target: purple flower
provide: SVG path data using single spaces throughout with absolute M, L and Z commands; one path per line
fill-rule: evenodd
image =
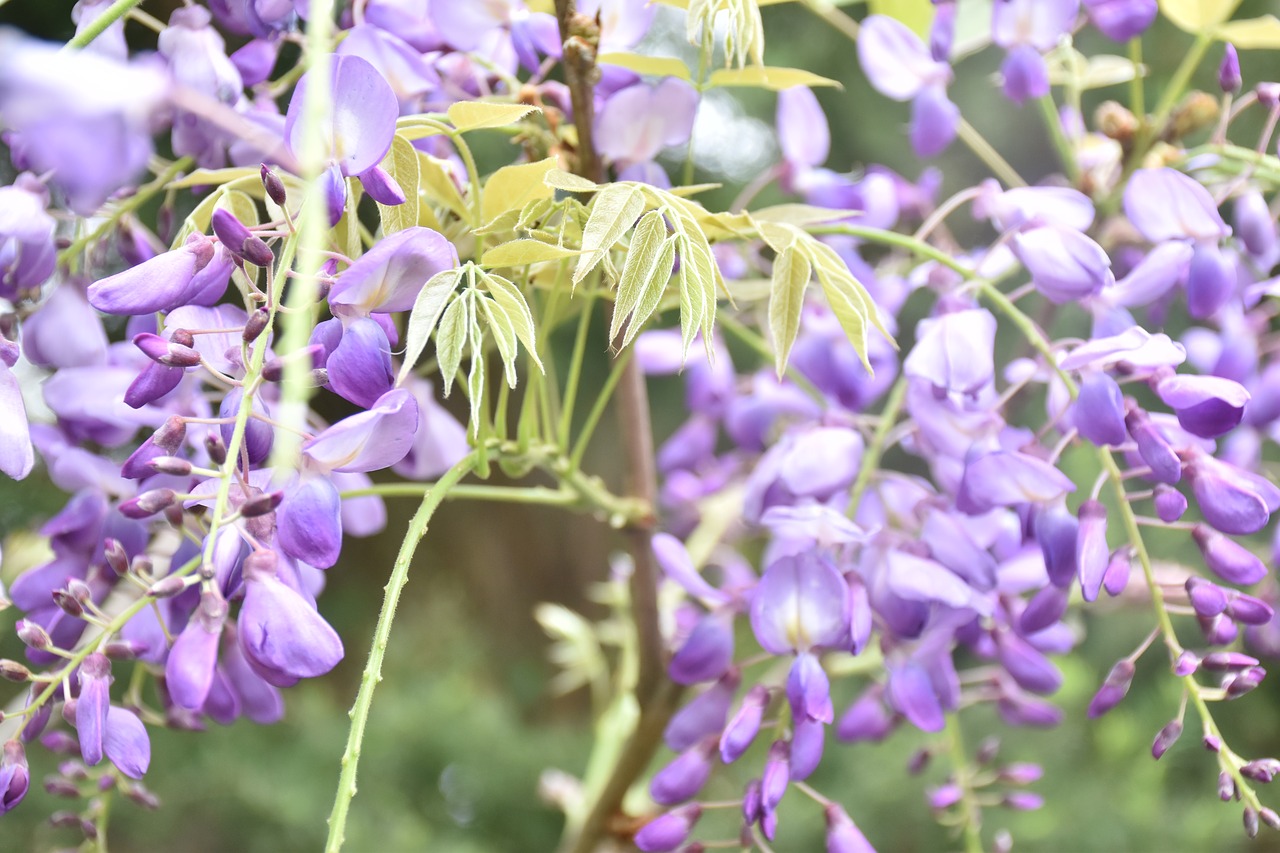
M 1001 69 L 1004 80 L 1004 93 L 1018 105 L 1030 98 L 1036 98 L 1049 94 L 1048 70 L 1041 54 L 1056 47 L 1060 37 L 1071 31 L 1079 10 L 1079 0 L 1002 0 L 993 5 L 992 42 L 1008 51 Z
M 1232 44 L 1228 43 L 1224 46 L 1224 53 L 1218 71 L 1218 80 L 1221 91 L 1232 94 L 1239 92 L 1242 84 L 1242 77 L 1237 50 Z
M 709 777 L 711 769 L 711 757 L 715 749 L 715 738 L 709 738 L 683 752 L 654 775 L 650 785 L 650 794 L 653 800 L 662 805 L 674 805 L 689 800 L 699 792 Z
M 816 97 L 808 87 L 791 87 L 778 94 L 776 121 L 779 145 L 788 168 L 794 173 L 802 173 L 825 162 L 830 151 L 830 131 L 824 114 Z
M 54 237 L 56 223 L 46 210 L 49 200 L 48 191 L 36 177 L 25 172 L 16 178 L 11 186 L 0 187 L 0 294 L 12 300 L 18 291 L 40 287 L 54 271 L 56 260 Z M 55 293 L 66 288 L 59 287 Z
M 761 685 L 755 685 L 745 695 L 738 709 L 724 728 L 719 744 L 721 759 L 727 764 L 731 764 L 743 755 L 750 746 L 760 730 L 764 708 L 769 698 L 769 690 Z
M 1229 235 L 1230 231 L 1218 212 L 1216 204 L 1207 189 L 1195 180 L 1173 169 L 1165 167 L 1156 169 L 1140 169 L 1134 172 L 1125 189 L 1123 202 L 1125 212 L 1130 221 L 1146 239 L 1154 243 L 1183 239 L 1215 241 Z
M 1228 537 L 1214 531 L 1204 525 L 1195 525 L 1191 535 L 1201 552 L 1207 566 L 1219 577 L 1231 583 L 1246 586 L 1257 583 L 1267 576 L 1267 568 L 1259 558 L 1243 546 Z
M 726 611 L 706 613 L 698 622 L 689 636 L 671 659 L 668 670 L 670 677 L 678 684 L 687 685 L 717 679 L 723 675 L 732 663 L 734 647 L 732 614 Z
M 1109 562 L 1109 552 L 1106 539 L 1107 517 L 1106 507 L 1096 500 L 1091 499 L 1082 503 L 1078 510 L 1079 524 L 1076 548 L 1076 560 L 1083 598 L 1089 602 L 1097 600 Z
M 1106 713 L 1116 706 L 1125 696 L 1130 688 L 1135 671 L 1134 663 L 1128 659 L 1122 659 L 1115 664 L 1109 672 L 1103 684 L 1092 699 L 1087 712 L 1090 719 L 1094 719 Z
M 282 550 L 289 555 L 318 568 L 329 568 L 335 564 L 341 552 L 342 532 L 339 494 L 330 479 L 323 476 L 303 475 L 294 486 L 287 490 L 282 504 L 276 513 L 278 542 Z
M 786 686 L 787 695 L 792 709 L 793 720 L 812 720 L 822 723 L 830 723 L 834 721 L 834 713 L 830 696 L 830 683 L 825 671 L 817 657 L 809 652 L 797 655 L 790 670 Z
M 34 452 L 20 383 L 10 368 L 17 358 L 16 348 L 0 338 L 0 471 L 16 480 L 24 479 L 34 467 Z M 5 353 L 12 352 L 12 361 Z
M 1115 283 L 1108 256 L 1098 244 L 1078 231 L 1042 225 L 1022 232 L 1013 237 L 1013 250 L 1030 274 L 1035 287 L 1054 303 L 1061 304 L 1086 298 Z
M 1070 479 L 1048 462 L 1020 452 L 1001 450 L 972 457 L 966 464 L 956 503 L 957 509 L 969 514 L 980 514 L 998 506 L 1012 506 L 1024 503 L 1045 503 L 1075 490 L 1075 485 Z
M 199 710 L 204 704 L 213 683 L 219 643 L 227 613 L 226 601 L 216 592 L 206 592 L 201 597 L 200 604 L 174 643 L 165 664 L 165 683 L 174 704 L 189 710 Z
M 735 668 L 731 668 L 716 683 L 689 702 L 674 715 L 664 731 L 664 741 L 672 750 L 683 751 L 708 736 L 718 736 L 725 727 L 730 707 L 741 680 L 741 673 Z
M 699 101 L 698 93 L 688 82 L 669 76 L 657 84 L 639 82 L 612 94 L 601 109 L 597 118 L 597 145 L 602 155 L 618 164 L 624 166 L 653 161 L 664 148 L 685 143 L 690 137 Z
M 1180 425 L 1190 433 L 1206 438 L 1216 438 L 1227 433 L 1240 423 L 1250 394 L 1240 383 L 1214 376 L 1182 375 L 1170 375 L 1159 381 L 1155 389 L 1160 398 L 1175 411 Z
M 675 850 L 686 840 L 702 813 L 702 807 L 693 803 L 656 817 L 639 830 L 635 835 L 634 842 L 638 849 L 647 853 L 664 853 Z
M 875 850 L 842 807 L 834 803 L 830 803 L 823 809 L 827 826 L 826 841 L 826 853 L 875 853 Z
M 149 739 L 144 724 L 132 711 L 111 706 L 108 710 L 103 745 L 107 756 L 122 773 L 132 779 L 139 779 L 144 776 L 149 766 L 151 751 Z
M 458 266 L 457 249 L 442 235 L 426 227 L 412 227 L 384 237 L 336 278 L 330 290 L 329 302 L 337 314 L 363 316 L 376 312 L 397 312 L 411 309 L 419 292 L 427 281 L 437 273 Z
M 905 376 L 929 381 L 935 389 L 949 393 L 974 395 L 990 383 L 994 375 L 993 351 L 997 324 L 994 316 L 984 309 L 968 309 L 941 314 L 934 318 L 922 320 L 917 327 L 917 342 L 902 364 Z
M 1125 407 L 1123 393 L 1118 384 L 1104 372 L 1089 372 L 1082 377 L 1079 387 L 1079 392 L 1072 414 L 1072 420 L 1080 434 L 1097 446 L 1115 446 L 1123 444 L 1127 438 L 1125 422 Z
M 14 739 L 4 742 L 3 753 L 0 757 L 0 815 L 7 813 L 21 803 L 29 788 L 30 774 L 23 745 L 19 740 Z
M 94 308 L 109 314 L 140 315 L 170 311 L 196 301 L 205 304 L 218 301 L 224 291 L 210 292 L 205 289 L 205 281 L 197 275 L 210 267 L 215 255 L 213 241 L 202 235 L 193 235 L 181 248 L 162 254 L 110 277 L 96 281 L 88 288 L 88 301 Z
M 1092 24 L 1112 41 L 1124 42 L 1141 35 L 1154 21 L 1158 12 L 1158 0 L 1083 0 L 1083 4 Z
M 917 154 L 923 157 L 935 156 L 947 147 L 954 138 L 959 119 L 959 110 L 946 96 L 946 87 L 951 79 L 951 70 L 947 63 L 935 60 L 928 48 L 915 33 L 899 21 L 886 15 L 871 15 L 863 21 L 857 42 L 859 62 L 873 88 L 890 98 L 900 101 L 913 101 L 909 137 Z
M 300 594 L 281 581 L 273 568 L 253 566 L 247 559 L 245 567 L 245 595 L 238 622 L 240 647 L 248 663 L 263 679 L 277 686 L 290 686 L 300 678 L 315 677 L 329 672 L 343 657 L 343 644 L 332 628 Z M 261 562 L 273 563 L 274 559 Z
M 76 706 L 75 720 L 82 756 L 86 764 L 93 766 L 101 762 L 103 755 L 103 743 L 110 700 L 109 690 L 112 680 L 110 663 L 104 655 L 95 652 L 87 657 L 81 665 L 79 673 L 80 693 Z
M 208 10 L 197 6 L 176 8 L 170 17 L 169 26 L 158 37 L 158 50 L 169 62 L 170 73 L 175 84 L 228 106 L 234 106 L 242 97 L 244 84 L 239 71 L 226 54 L 226 45 L 221 35 L 211 25 L 211 16 Z M 174 112 L 173 147 L 176 154 L 194 157 L 201 167 L 214 168 L 224 165 L 226 141 L 224 132 L 194 113 L 179 109 Z
M 325 471 L 367 472 L 389 467 L 404 458 L 413 444 L 419 421 L 419 407 L 413 395 L 405 389 L 395 389 L 382 395 L 368 410 L 341 420 L 303 444 L 303 453 Z
M 343 323 L 342 335 L 336 347 L 329 353 L 325 364 L 330 388 L 341 396 L 363 408 L 372 408 L 378 399 L 392 390 L 395 378 L 390 356 L 391 344 L 381 324 L 367 317 L 357 317 Z
M 769 566 L 752 595 L 750 617 L 753 630 L 760 645 L 773 654 L 785 654 L 838 646 L 849 631 L 850 611 L 848 588 L 842 576 L 826 559 L 811 553 L 781 558 Z

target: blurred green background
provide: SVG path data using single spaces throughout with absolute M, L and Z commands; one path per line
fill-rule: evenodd
M 413 568 L 369 726 L 348 834 L 350 851 L 547 851 L 558 839 L 560 818 L 536 796 L 539 773 L 550 767 L 578 774 L 588 756 L 590 722 L 582 695 L 556 698 L 547 693 L 546 641 L 530 614 L 539 601 L 555 601 L 599 615 L 582 597 L 589 582 L 603 578 L 615 537 L 589 520 L 534 508 L 448 504 L 437 516 Z M 984 838 L 1001 826 L 1011 830 L 1018 851 L 1197 851 L 1280 848 L 1273 835 L 1245 842 L 1238 807 L 1216 800 L 1216 763 L 1201 749 L 1193 713 L 1182 741 L 1159 763 L 1148 755 L 1152 737 L 1177 712 L 1178 698 L 1158 648 L 1142 660 L 1131 696 L 1106 718 L 1088 722 L 1083 710 L 1112 663 L 1138 645 L 1152 624 L 1146 607 L 1098 606 L 1082 622 L 1081 655 L 1060 662 L 1067 679 L 1057 699 L 1068 719 L 1055 731 L 1008 730 L 985 708 L 963 715 L 969 749 L 994 732 L 1002 738 L 1001 760 L 1042 762 L 1046 777 L 1032 788 L 1048 800 L 1040 812 L 987 811 Z M 321 608 L 345 640 L 348 658 L 332 675 L 289 690 L 287 720 L 269 729 L 242 723 L 201 733 L 153 731 L 154 760 L 146 782 L 165 804 L 153 814 L 121 802 L 112 810 L 111 846 L 114 851 L 314 851 L 322 846 L 351 704 L 389 568 L 412 505 L 392 502 L 388 531 L 374 540 L 348 540 L 342 562 L 331 571 Z M 818 92 L 832 125 L 831 167 L 842 170 L 880 162 L 915 178 L 920 171 L 903 140 L 908 108 L 873 93 L 860 76 L 852 44 L 796 4 L 765 9 L 769 63 L 802 67 L 842 81 L 844 89 Z M 904 728 L 885 745 L 848 747 L 833 743 L 812 785 L 843 804 L 880 851 L 936 851 L 960 845 L 930 817 L 923 792 L 946 776 L 946 760 L 933 761 L 918 777 L 907 773 L 908 760 L 931 740 Z M 1035 108 L 1018 110 L 998 98 L 991 81 L 1001 57 L 990 51 L 964 61 L 951 92 L 968 117 L 1031 182 L 1056 168 Z M 21 808 L 0 821 L 0 850 L 31 851 L 75 846 L 77 836 L 42 823 L 51 811 L 76 805 L 47 796 L 37 783 L 57 762 L 39 748 L 30 750 L 35 787 Z M 1250 757 L 1280 753 L 1280 689 L 1270 680 L 1246 699 L 1217 709 L 1234 748 Z M 22 485 L 0 479 L 0 536 L 31 528 L 59 508 L 61 498 L 38 474 Z M 70 2 L 15 0 L 0 6 L 0 20 L 51 38 L 68 38 Z M 793 795 L 785 802 L 777 851 L 820 850 L 820 818 L 812 804 Z M 1191 38 L 1160 22 L 1148 38 L 1149 104 L 1184 53 Z M 984 177 L 982 165 L 958 144 L 935 163 L 946 175 L 944 194 Z M 681 389 L 674 380 L 653 387 L 658 433 L 666 435 L 682 418 Z M 752 755 L 711 782 L 708 798 L 733 798 L 762 756 Z M 617 484 L 616 452 L 607 422 L 587 462 Z M 1242 58 L 1247 83 L 1280 76 L 1275 57 L 1251 52 Z M 772 125 L 773 95 L 749 92 L 740 97 L 745 113 Z M 0 614 L 0 656 L 20 657 L 10 613 Z M 605 361 L 604 341 L 595 340 L 587 388 L 598 387 Z M 1084 52 L 1120 50 L 1091 34 L 1079 43 Z M 726 205 L 739 187 L 727 186 L 707 197 L 709 206 Z M 1104 97 L 1124 98 L 1123 88 L 1090 93 L 1086 114 Z M 861 685 L 837 684 L 838 710 Z M 1247 2 L 1241 15 L 1273 11 L 1274 3 Z M 163 20 L 174 2 L 153 2 L 143 7 Z M 153 35 L 131 24 L 129 36 L 144 48 Z M 1210 89 L 1216 50 L 1197 81 Z M 732 815 L 725 815 L 722 838 L 737 832 Z M 782 200 L 770 189 L 757 203 Z

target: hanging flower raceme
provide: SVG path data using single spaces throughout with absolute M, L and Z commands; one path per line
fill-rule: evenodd
M 896 19 L 885 15 L 871 15 L 862 22 L 857 44 L 859 62 L 871 85 L 881 93 L 895 100 L 912 102 L 911 119 L 908 134 L 913 149 L 920 157 L 933 157 L 944 151 L 955 137 L 960 119 L 959 109 L 947 98 L 946 89 L 953 76 L 948 64 L 933 57 L 929 49 L 913 31 Z

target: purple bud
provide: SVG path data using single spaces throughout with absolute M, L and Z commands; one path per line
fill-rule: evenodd
M 995 635 L 997 650 L 1001 663 L 1017 683 L 1026 690 L 1036 693 L 1047 694 L 1055 692 L 1061 686 L 1062 676 L 1059 670 L 1047 658 L 1014 632 L 1007 630 L 996 630 Z
M 929 807 L 937 812 L 950 808 L 963 799 L 963 789 L 953 782 L 948 782 L 928 791 L 927 798 Z
M 344 214 L 348 191 L 346 180 L 339 166 L 335 164 L 325 171 L 321 177 L 329 224 L 332 229 L 337 226 Z
M 1129 547 L 1121 547 L 1112 553 L 1103 578 L 1103 587 L 1110 596 L 1119 596 L 1127 586 L 1131 572 L 1131 555 Z
M 1041 511 L 1036 515 L 1034 525 L 1035 538 L 1042 551 L 1049 580 L 1055 587 L 1068 588 L 1077 575 L 1077 546 L 1079 522 L 1063 505 Z
M 1196 453 L 1185 468 L 1200 510 L 1207 523 L 1224 534 L 1243 535 L 1255 533 L 1265 527 L 1276 504 L 1278 493 L 1275 486 L 1270 482 L 1202 453 Z
M 269 198 L 277 205 L 283 207 L 287 198 L 286 188 L 280 177 L 263 162 L 260 172 L 262 182 Z
M 1038 781 L 1043 775 L 1043 770 L 1038 764 L 1022 762 L 1007 765 L 1000 770 L 999 777 L 1004 782 L 1015 785 L 1027 785 Z
M 1103 684 L 1090 703 L 1087 714 L 1089 718 L 1094 719 L 1106 713 L 1116 706 L 1127 694 L 1135 672 L 1135 667 L 1132 661 L 1128 659 L 1121 659 L 1112 667 Z
M 168 340 L 157 335 L 149 333 L 143 333 L 134 337 L 133 342 L 141 351 L 158 364 L 168 367 L 189 367 L 199 365 L 201 361 L 200 354 L 189 346 Z
M 824 750 L 826 724 L 811 718 L 794 720 L 790 751 L 789 775 L 792 781 L 803 781 L 819 766 Z
M 176 503 L 176 494 L 173 489 L 161 488 L 147 491 L 119 504 L 119 512 L 127 518 L 136 519 L 145 519 L 168 508 Z
M 1224 771 L 1220 773 L 1218 781 L 1218 793 L 1221 800 L 1227 803 L 1234 798 L 1236 794 L 1236 786 L 1234 781 L 1228 773 Z
M 0 678 L 15 683 L 24 683 L 30 680 L 32 674 L 30 669 L 26 666 L 16 661 L 8 659 L 0 659 Z
M 48 633 L 39 623 L 26 619 L 19 619 L 15 626 L 18 638 L 27 646 L 34 649 L 49 649 L 52 645 L 52 641 Z
M 745 824 L 749 826 L 758 822 L 764 813 L 761 794 L 761 784 L 759 779 L 751 779 L 745 787 L 742 802 L 742 813 Z
M 248 458 L 250 465 L 256 465 L 266 460 L 270 454 L 274 439 L 274 429 L 271 424 L 250 416 L 246 422 L 241 445 Z M 237 387 L 226 393 L 219 407 L 219 418 L 234 419 L 238 417 L 243 398 L 243 388 Z M 228 421 L 220 425 L 219 429 L 224 445 L 230 445 L 235 429 L 234 422 Z M 265 405 L 260 397 L 252 400 L 252 407 L 261 413 Z
M 767 688 L 762 685 L 755 685 L 745 695 L 739 708 L 725 728 L 720 740 L 720 752 L 722 760 L 727 764 L 733 763 L 750 747 L 760 728 L 764 708 L 768 701 L 769 693 Z
M 1216 376 L 1182 375 L 1168 375 L 1154 384 L 1155 391 L 1165 403 L 1174 409 L 1180 425 L 1192 434 L 1205 438 L 1218 438 L 1236 427 L 1242 419 L 1245 407 L 1251 396 L 1244 386 L 1233 380 Z
M 1004 95 L 1019 106 L 1029 99 L 1035 99 L 1050 93 L 1050 82 L 1044 58 L 1036 48 L 1028 43 L 1013 47 L 1007 54 L 1001 68 Z
M 765 764 L 761 782 L 761 802 L 765 813 L 772 812 L 781 801 L 790 780 L 790 754 L 789 745 L 784 741 L 778 740 L 771 745 Z
M 1142 34 L 1150 26 L 1157 16 L 1158 6 L 1156 0 L 1084 0 L 1083 4 L 1093 25 L 1108 38 L 1117 42 L 1126 42 Z
M 1106 542 L 1107 524 L 1106 507 L 1096 500 L 1091 499 L 1083 502 L 1078 509 L 1079 524 L 1076 545 L 1076 560 L 1083 598 L 1090 602 L 1097 599 L 1109 563 L 1110 553 Z
M 1224 612 L 1227 606 L 1227 591 L 1221 587 L 1205 579 L 1195 576 L 1187 578 L 1185 585 L 1192 607 L 1198 615 L 1208 618 L 1216 616 Z
M 1250 692 L 1260 685 L 1266 674 L 1265 668 L 1258 666 L 1248 668 L 1238 674 L 1230 677 L 1223 685 L 1228 699 L 1236 699 Z
M 837 727 L 837 735 L 841 740 L 853 742 L 864 741 L 881 741 L 893 730 L 893 716 L 882 700 L 883 688 L 878 685 L 873 685 L 863 692 L 844 714 L 841 718 Z
M 1184 677 L 1193 674 L 1198 670 L 1200 659 L 1196 653 L 1188 650 L 1183 650 L 1180 654 L 1174 664 L 1172 669 L 1174 674 L 1179 677 Z
M 1045 629 L 1058 622 L 1065 613 L 1069 600 L 1069 592 L 1052 584 L 1039 590 L 1031 599 L 1019 617 L 1018 626 L 1020 632 L 1025 635 L 1032 634 Z
M 703 615 L 689 636 L 671 659 L 668 670 L 670 676 L 677 684 L 688 685 L 716 679 L 723 675 L 732 663 L 734 647 L 731 612 L 714 610 Z
M 1243 810 L 1243 824 L 1246 834 L 1251 839 L 1255 838 L 1259 831 L 1259 823 L 1257 811 L 1253 807 L 1246 805 Z
M 270 316 L 269 310 L 265 306 L 261 306 L 248 315 L 242 334 L 242 340 L 246 343 L 253 343 L 265 330 L 268 324 Z
M 1180 481 L 1182 474 L 1182 462 L 1168 441 L 1146 413 L 1139 409 L 1133 407 L 1126 416 L 1126 425 L 1130 434 L 1136 442 L 1139 454 L 1143 460 L 1151 469 L 1151 477 L 1157 481 L 1172 485 Z
M 1041 728 L 1054 728 L 1062 722 L 1063 714 L 1059 708 L 1045 701 L 1025 695 L 1005 695 L 998 700 L 997 709 L 1001 717 L 1007 724 L 1015 726 L 1031 726 Z
M 1271 782 L 1280 770 L 1280 761 L 1273 758 L 1264 758 L 1248 762 L 1240 768 L 1241 774 L 1250 779 L 1266 784 Z
M 826 840 L 826 853 L 875 853 L 874 849 L 842 807 L 835 803 L 830 803 L 825 806 L 824 813 L 827 827 Z
M 211 222 L 214 233 L 227 250 L 240 259 L 259 267 L 269 267 L 274 259 L 274 255 L 264 241 L 255 235 L 229 211 L 223 208 L 218 208 L 212 213 Z
M 834 713 L 830 697 L 830 686 L 828 677 L 817 657 L 809 653 L 802 653 L 796 657 L 790 670 L 786 688 L 793 715 L 797 719 L 808 719 L 830 724 L 834 719 Z
M 1199 548 L 1208 567 L 1222 579 L 1234 584 L 1243 585 L 1252 585 L 1263 579 L 1267 573 L 1266 567 L 1258 557 L 1231 538 L 1212 530 L 1205 525 L 1198 524 L 1193 528 L 1192 537 Z
M 1003 805 L 1018 811 L 1031 811 L 1040 809 L 1043 805 L 1044 801 L 1042 796 L 1028 791 L 1013 791 L 1005 794 L 1002 801 Z
M 954 42 L 957 10 L 957 2 L 935 3 L 934 19 L 931 25 L 929 35 L 929 43 L 930 53 L 933 59 L 938 62 L 947 62 Z
M 715 738 L 708 738 L 677 756 L 654 776 L 650 785 L 650 794 L 653 800 L 662 805 L 675 805 L 694 797 L 706 783 L 711 769 L 711 757 L 715 749 Z
M 1269 604 L 1252 596 L 1232 590 L 1227 590 L 1227 599 L 1226 614 L 1232 619 L 1244 624 L 1252 626 L 1259 626 L 1268 624 L 1274 616 L 1274 610 Z
M 1262 193 L 1255 189 L 1247 189 L 1236 198 L 1234 203 L 1233 222 L 1235 233 L 1250 254 L 1256 257 L 1265 256 L 1272 252 L 1277 242 L 1277 226 L 1270 213 L 1269 207 Z
M 184 629 L 175 641 L 166 662 L 165 682 L 172 700 L 179 707 L 195 711 L 202 707 L 212 685 L 222 627 L 227 615 L 227 603 L 216 590 L 203 593 L 199 605 Z
M 1208 644 L 1224 646 L 1232 643 L 1237 639 L 1239 631 L 1235 622 L 1223 615 L 1213 617 L 1197 616 L 1197 621 Z
M 674 715 L 664 731 L 664 740 L 669 748 L 676 751 L 683 751 L 709 735 L 717 735 L 724 730 L 729 709 L 741 681 L 740 670 L 732 667 L 717 683 L 690 701 Z
M 1157 733 L 1152 746 L 1152 754 L 1154 759 L 1159 760 L 1178 739 L 1183 731 L 1183 723 L 1179 720 L 1172 720 Z
M 1228 672 L 1256 666 L 1259 662 L 1256 658 L 1237 652 L 1213 652 L 1204 656 L 1202 663 L 1204 669 L 1217 672 Z
M 157 456 L 147 462 L 147 467 L 157 473 L 168 474 L 178 476 L 189 476 L 194 466 L 190 461 L 174 456 Z
M 663 853 L 674 850 L 683 843 L 702 814 L 702 808 L 695 803 L 681 807 L 656 818 L 640 829 L 635 836 L 634 843 L 638 849 L 647 853 Z
M 1280 816 L 1273 810 L 1267 807 L 1263 807 L 1259 809 L 1259 815 L 1263 822 L 1269 827 L 1273 829 L 1280 829 Z
M 1212 317 L 1230 300 L 1236 288 L 1237 276 L 1233 260 L 1214 243 L 1203 242 L 1196 244 L 1188 271 L 1186 282 L 1188 311 L 1194 319 L 1205 319 Z
M 104 752 L 104 738 L 110 704 L 109 690 L 112 679 L 110 661 L 101 653 L 92 653 L 84 660 L 79 669 L 80 694 L 75 708 L 75 723 L 79 738 L 83 760 L 91 767 L 101 762 Z
M 1157 516 L 1164 522 L 1169 523 L 1176 521 L 1182 517 L 1188 506 L 1187 500 L 1183 494 L 1172 486 L 1159 482 L 1154 489 L 1154 503 Z
M 1082 377 L 1072 418 L 1077 430 L 1088 440 L 1097 446 L 1114 446 L 1122 444 L 1126 441 L 1124 394 L 1115 380 L 1105 373 L 1091 370 Z
M 1221 89 L 1224 93 L 1234 94 L 1240 91 L 1242 84 L 1242 77 L 1238 54 L 1235 46 L 1227 42 L 1224 46 L 1224 53 L 1218 71 L 1218 82 Z

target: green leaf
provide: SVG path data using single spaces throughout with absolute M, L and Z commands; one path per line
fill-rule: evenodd
M 400 186 L 406 197 L 406 203 L 393 206 L 378 204 L 384 236 L 419 225 L 419 181 L 420 173 L 418 152 L 409 141 L 398 135 L 393 138 L 391 147 L 381 166 Z
M 489 222 L 506 211 L 521 210 L 531 201 L 552 197 L 552 190 L 544 181 L 545 175 L 555 167 L 556 158 L 547 158 L 538 162 L 502 167 L 492 174 L 483 187 L 481 205 L 483 222 Z
M 451 105 L 447 112 L 450 121 L 457 130 L 462 131 L 508 126 L 517 122 L 532 112 L 539 111 L 537 107 L 525 104 L 500 103 L 480 101 L 458 101 Z
M 691 81 L 692 77 L 688 67 L 682 60 L 673 57 L 651 56 L 626 52 L 602 53 L 597 59 L 597 63 L 622 67 L 640 74 L 666 77 L 673 76 L 686 81 Z
M 754 87 L 778 91 L 797 86 L 817 87 L 828 86 L 843 88 L 839 82 L 802 69 L 775 67 L 753 65 L 742 68 L 732 69 L 720 69 L 712 73 L 708 83 L 708 87 Z
M 445 207 L 465 221 L 470 214 L 451 173 L 448 161 L 418 151 L 419 165 L 419 188 L 429 198 Z
M 831 209 L 802 204 L 786 203 L 751 211 L 751 217 L 757 222 L 781 223 L 801 227 L 826 223 L 849 218 L 852 212 L 846 210 Z
M 480 293 L 477 297 L 489 331 L 492 333 L 504 366 L 505 378 L 508 386 L 514 389 L 517 384 L 516 362 L 517 356 L 517 336 L 510 317 L 504 308 L 491 298 Z M 473 350 L 473 360 L 477 356 Z
M 492 274 L 484 274 L 482 279 L 494 301 L 503 308 L 510 320 L 516 335 L 540 370 L 546 372 L 538 354 L 533 316 L 525 297 L 518 287 L 508 279 Z
M 581 254 L 580 250 L 571 249 L 534 239 L 518 239 L 500 245 L 486 251 L 482 257 L 481 265 L 492 268 L 521 266 L 573 257 Z
M 473 290 L 469 295 L 466 315 L 467 335 L 470 352 L 470 366 L 467 378 L 467 390 L 470 411 L 469 418 L 470 430 L 473 437 L 478 439 L 480 428 L 481 406 L 485 389 L 485 359 L 483 346 L 484 330 L 478 319 L 476 302 L 482 297 Z
M 1242 0 L 1159 0 L 1159 6 L 1162 13 L 1177 26 L 1187 32 L 1198 35 L 1202 31 L 1226 22 L 1238 6 Z
M 896 19 L 907 26 L 923 39 L 927 41 L 930 27 L 934 14 L 933 4 L 929 0 L 869 0 L 869 13 L 887 15 Z
M 192 233 L 205 233 L 209 230 L 211 215 L 227 192 L 238 190 L 252 192 L 255 186 L 261 191 L 262 186 L 259 174 L 256 172 L 251 176 L 242 177 L 225 184 L 201 200 L 184 221 L 171 246 L 172 249 L 179 248 Z
M 229 183 L 241 181 L 246 178 L 261 182 L 260 169 L 256 167 L 237 167 L 220 169 L 197 169 L 183 176 L 172 181 L 165 186 L 169 189 L 183 189 L 195 187 L 221 186 Z
M 436 350 L 444 396 L 449 396 L 461 360 L 462 350 L 467 340 L 468 332 L 467 309 L 470 294 L 462 294 L 451 301 L 441 317 L 436 339 Z
M 809 259 L 794 244 L 787 247 L 775 261 L 773 269 L 768 312 L 770 329 L 775 347 L 775 367 L 779 379 L 784 375 L 791 349 L 798 334 L 805 293 L 812 271 Z
M 251 228 L 259 224 L 259 216 L 257 206 L 249 195 L 239 190 L 226 190 L 221 196 L 214 209 L 225 209 L 233 215 L 246 226 Z
M 862 285 L 853 275 L 844 261 L 832 247 L 806 234 L 806 244 L 810 260 L 819 271 L 825 271 L 831 276 L 847 282 L 851 292 L 861 304 L 865 315 L 890 344 L 897 348 L 897 344 L 880 315 L 878 307 Z
M 637 225 L 629 247 L 618 283 L 612 319 L 608 337 L 610 343 L 615 340 L 624 323 L 639 301 L 668 232 L 662 212 L 655 210 L 644 215 Z
M 396 384 L 402 384 L 414 368 L 446 308 L 458 304 L 454 299 L 456 286 L 463 273 L 463 269 L 449 269 L 437 273 L 426 283 L 416 298 L 407 323 L 405 338 L 406 349 L 402 367 Z M 445 374 L 445 383 L 451 382 L 452 372 Z M 437 352 L 442 349 L 437 335 Z
M 600 185 L 586 178 L 558 169 L 553 169 L 544 176 L 544 181 L 549 187 L 569 192 L 593 192 L 599 189 Z
M 1268 14 L 1261 17 L 1227 22 L 1217 28 L 1216 34 L 1219 39 L 1231 43 L 1238 49 L 1271 49 L 1280 48 L 1280 19 L 1273 15 Z
M 648 278 L 644 284 L 641 296 L 634 310 L 620 347 L 624 348 L 630 344 L 657 308 L 665 292 L 674 268 L 677 239 L 673 234 L 663 241 L 662 247 L 650 270 Z
M 829 305 L 868 373 L 874 372 L 867 357 L 868 343 L 866 315 L 865 310 L 857 293 L 857 284 L 853 279 L 834 275 L 829 271 L 819 265 L 817 275 Z
M 609 251 L 622 237 L 644 210 L 644 196 L 638 187 L 629 183 L 619 183 L 606 186 L 598 192 L 592 203 L 589 217 L 583 233 L 582 246 L 583 255 L 579 260 L 572 279 L 573 286 L 577 284 L 601 262 Z

